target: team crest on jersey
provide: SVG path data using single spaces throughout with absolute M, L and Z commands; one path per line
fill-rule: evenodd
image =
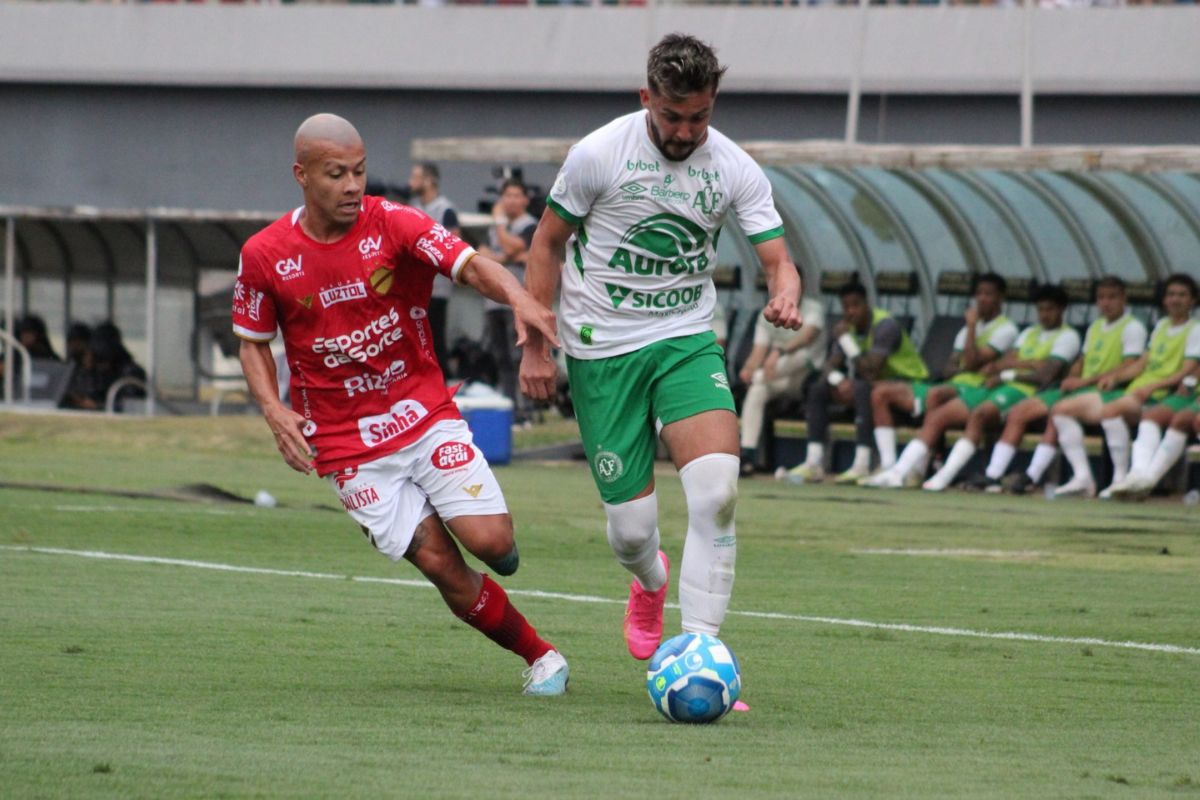
M 291 280 L 302 276 L 302 255 L 298 255 L 294 258 L 281 259 L 275 263 L 275 270 L 279 276 L 284 280 Z
M 298 302 L 307 309 L 311 309 L 313 304 L 314 296 L 315 295 L 310 294 L 297 298 Z
M 442 443 L 431 456 L 431 463 L 437 469 L 446 471 L 460 468 L 465 466 L 471 462 L 475 456 L 474 450 L 469 444 L 455 441 Z

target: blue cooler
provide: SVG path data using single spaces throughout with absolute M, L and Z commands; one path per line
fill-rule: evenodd
M 512 446 L 513 401 L 503 396 L 467 397 L 455 395 L 454 400 L 472 433 L 475 445 L 481 450 L 490 464 L 507 464 L 511 460 Z

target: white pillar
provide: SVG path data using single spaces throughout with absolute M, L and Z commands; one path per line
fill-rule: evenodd
M 845 144 L 855 144 L 857 140 L 859 116 L 861 100 L 861 77 L 864 57 L 868 0 L 858 0 L 858 24 L 854 58 L 847 101 L 847 109 L 845 135 Z
M 145 310 L 146 330 L 146 367 L 147 383 L 145 411 L 146 415 L 151 416 L 155 415 L 156 355 L 155 349 L 156 341 L 156 303 L 157 281 L 157 244 L 156 225 L 153 218 L 148 218 L 146 232 L 146 306 Z
M 1024 0 L 1023 16 L 1024 22 L 1022 76 L 1022 82 L 1020 100 L 1020 147 L 1029 149 L 1033 144 L 1033 82 L 1032 77 L 1033 23 L 1034 0 Z
M 7 333 L 14 336 L 15 314 L 15 217 L 10 216 L 6 219 L 4 256 L 5 260 L 4 325 Z M 3 398 L 5 402 L 13 402 L 15 352 L 10 343 L 4 341 L 4 361 L 6 365 L 3 381 Z

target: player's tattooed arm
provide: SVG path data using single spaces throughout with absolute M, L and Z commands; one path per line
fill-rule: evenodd
M 275 438 L 277 448 L 287 464 L 297 471 L 308 474 L 314 469 L 314 453 L 304 436 L 305 418 L 280 402 L 274 357 L 267 343 L 242 340 L 240 347 L 239 356 L 249 389 L 262 410 L 267 423 Z

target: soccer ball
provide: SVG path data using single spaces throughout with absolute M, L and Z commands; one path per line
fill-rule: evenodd
M 731 650 L 716 637 L 701 633 L 683 633 L 663 643 L 650 660 L 647 675 L 647 689 L 654 706 L 665 717 L 672 722 L 701 723 L 715 722 L 731 710 L 740 693 L 741 683 L 739 663 Z

